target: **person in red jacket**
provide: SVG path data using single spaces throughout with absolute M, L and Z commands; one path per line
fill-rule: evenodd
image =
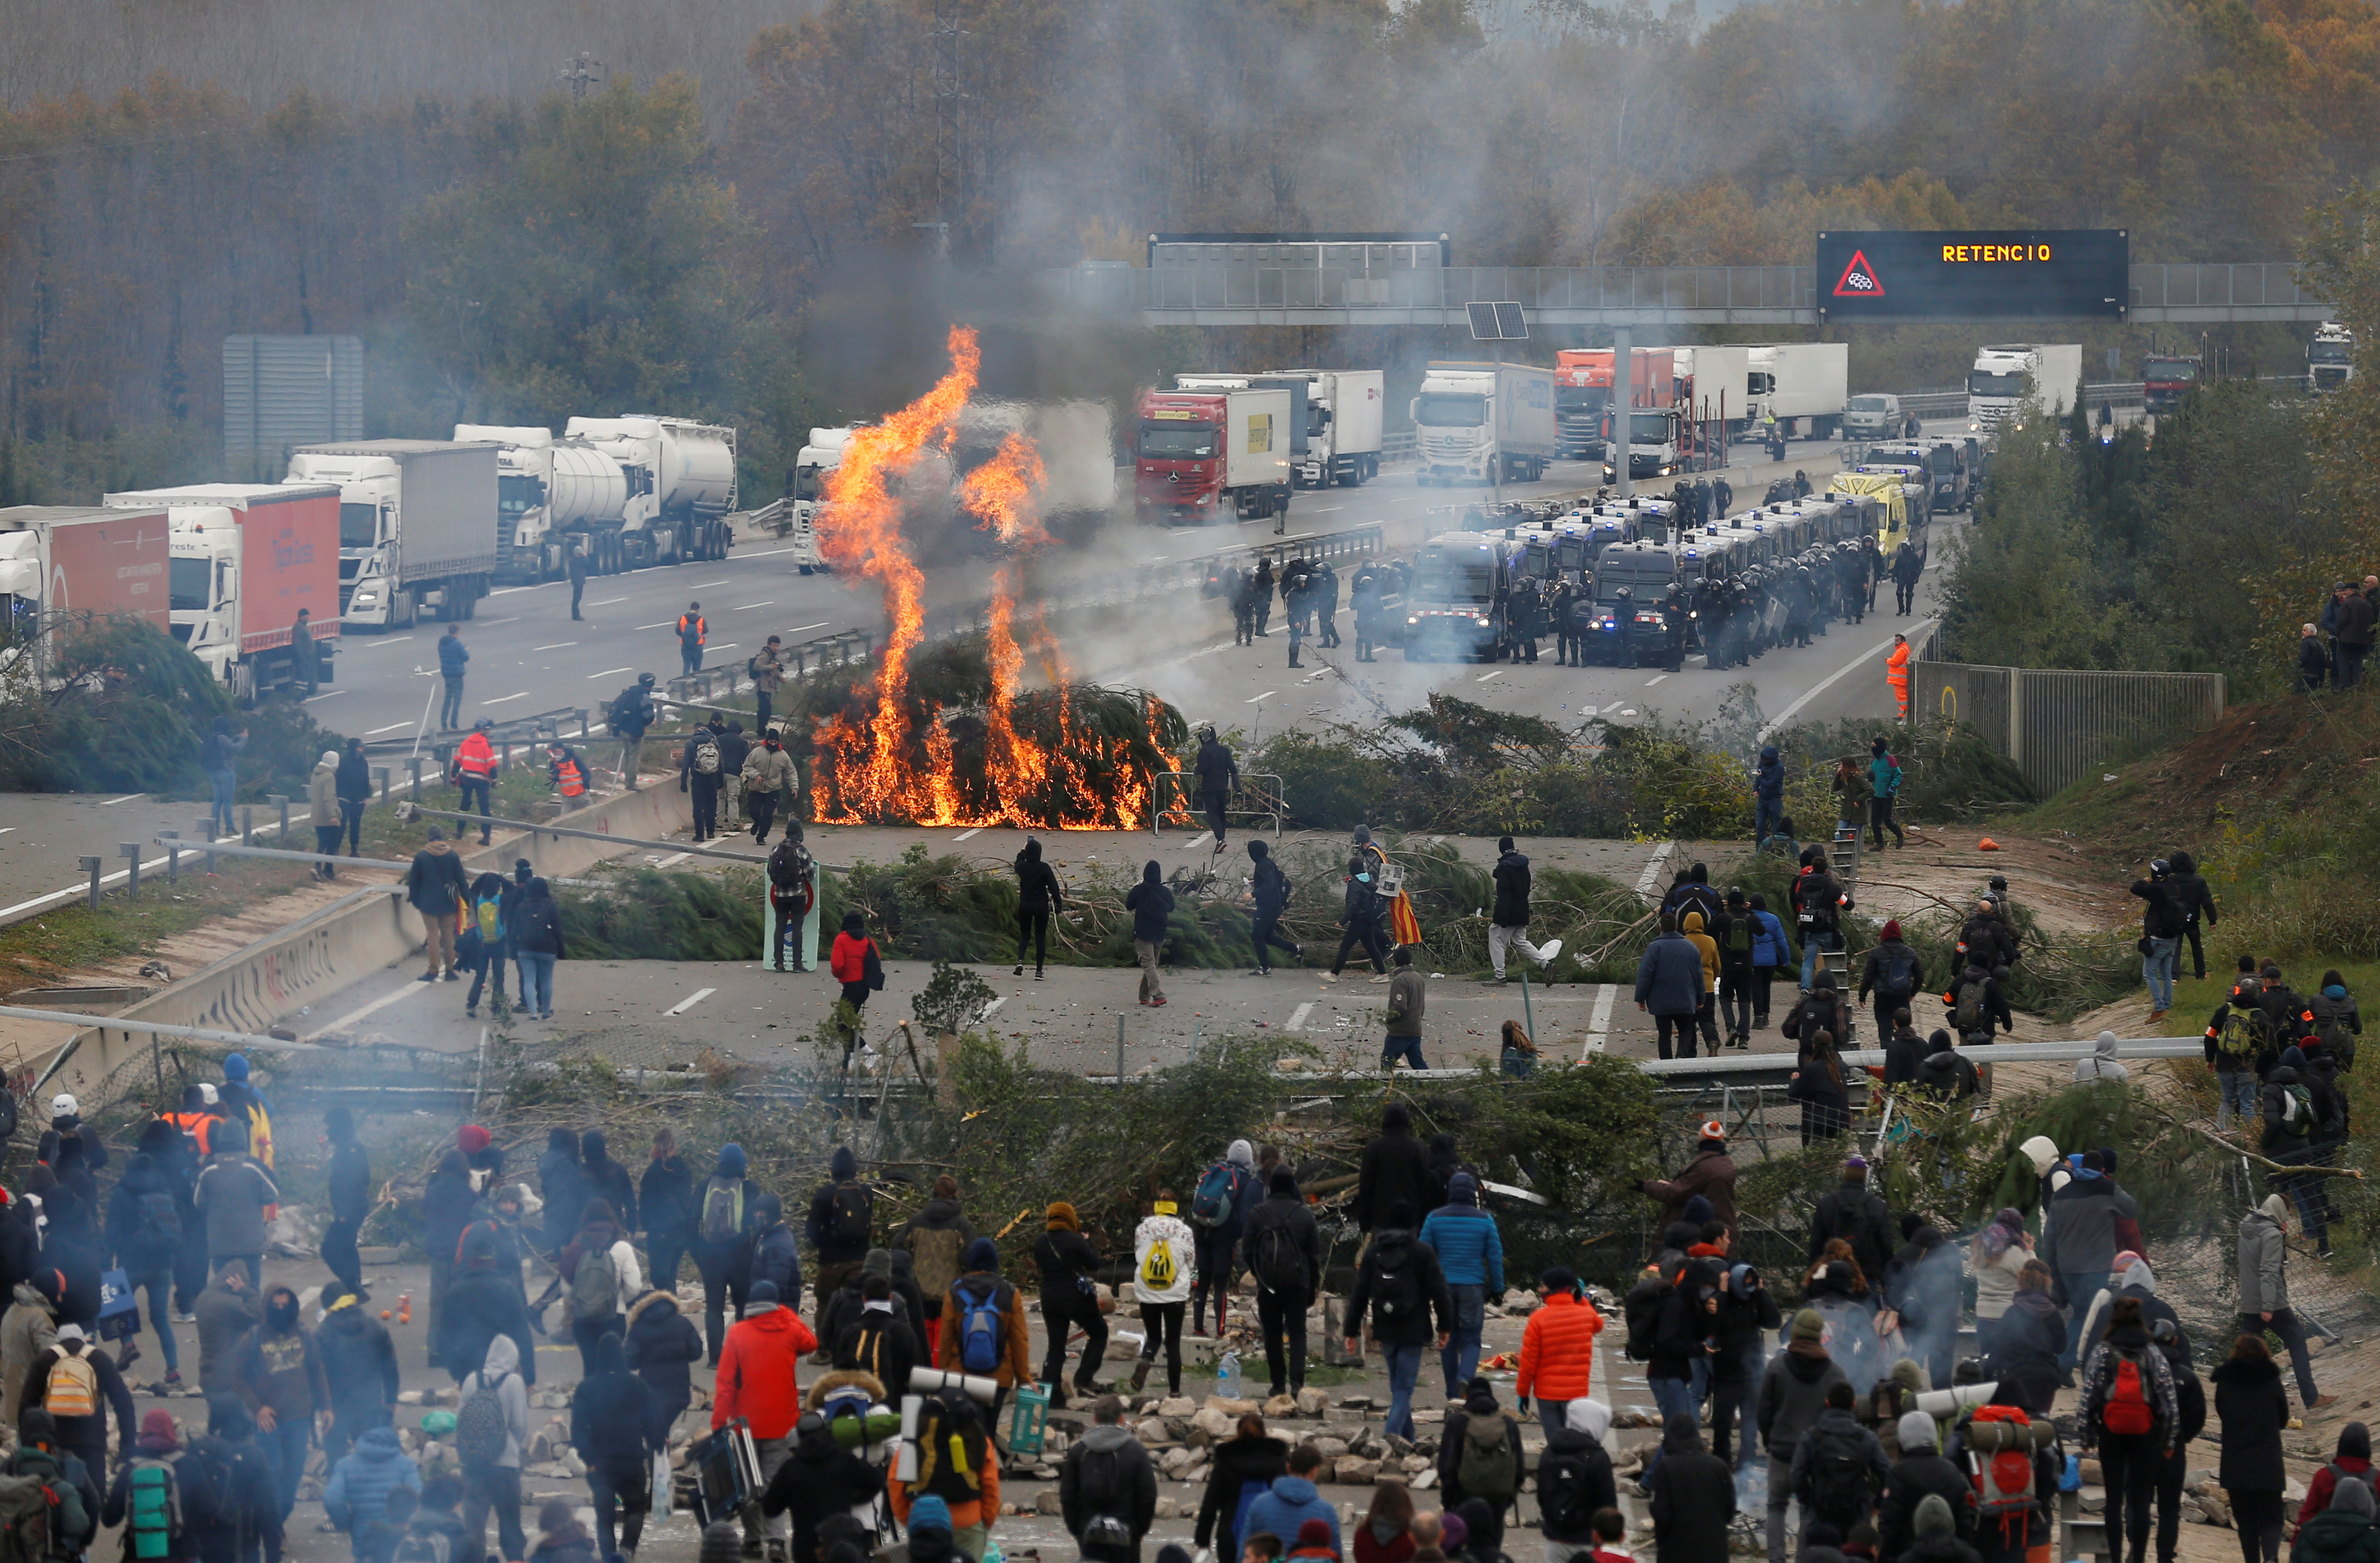
M 752 1287 L 743 1317 L 727 1333 L 716 1375 L 711 1426 L 715 1432 L 740 1417 L 747 1424 L 755 1446 L 763 1490 L 791 1454 L 793 1430 L 803 1411 L 795 1374 L 802 1357 L 817 1349 L 816 1338 L 792 1307 L 782 1305 L 773 1281 L 760 1281 Z M 756 1497 L 741 1512 L 747 1551 L 766 1543 L 771 1559 L 784 1557 L 785 1518 L 764 1516 Z
M 482 845 L 491 842 L 492 784 L 499 765 L 489 735 L 493 724 L 487 719 L 480 719 L 458 746 L 450 766 L 450 778 L 460 792 L 457 813 L 472 813 L 472 800 L 476 794 L 482 824 Z
M 856 1012 L 862 1011 L 871 991 L 881 984 L 880 955 L 866 930 L 864 915 L 856 910 L 846 911 L 841 930 L 833 940 L 830 955 L 830 972 L 841 985 L 841 997 Z M 845 1028 L 845 1065 L 857 1038 L 856 1024 Z
M 1544 1304 L 1530 1315 L 1524 1332 L 1514 1392 L 1524 1405 L 1533 1397 L 1537 1400 L 1540 1420 L 1549 1435 L 1564 1425 L 1568 1402 L 1590 1396 L 1595 1339 L 1606 1323 L 1597 1310 L 1579 1293 L 1572 1272 L 1558 1266 L 1542 1273 L 1539 1283 Z

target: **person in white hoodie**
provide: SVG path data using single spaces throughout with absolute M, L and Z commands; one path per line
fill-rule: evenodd
M 493 1387 L 504 1418 L 505 1440 L 503 1454 L 486 1462 L 467 1458 L 463 1462 L 465 1491 L 461 1520 L 467 1543 L 462 1558 L 483 1557 L 485 1525 L 492 1508 L 504 1558 L 527 1557 L 528 1545 L 520 1519 L 522 1455 L 530 1436 L 528 1395 L 519 1369 L 519 1348 L 510 1336 L 500 1332 L 492 1339 L 480 1371 L 466 1377 L 459 1389 L 460 1403 L 467 1406 L 483 1384 Z
M 2095 1038 L 2094 1057 L 2076 1061 L 2071 1079 L 2079 1084 L 2103 1080 L 2123 1084 L 2128 1079 L 2129 1071 L 2118 1059 L 2119 1039 L 2113 1030 L 2102 1030 Z
M 1162 1339 L 1166 1352 L 1169 1393 L 1180 1396 L 1182 1377 L 1181 1339 L 1187 1305 L 1196 1279 L 1196 1244 L 1190 1228 L 1179 1218 L 1172 1190 L 1160 1189 L 1153 1203 L 1151 1214 L 1138 1224 L 1135 1242 L 1134 1290 L 1146 1333 L 1132 1383 L 1134 1392 L 1138 1392 L 1148 1378 Z

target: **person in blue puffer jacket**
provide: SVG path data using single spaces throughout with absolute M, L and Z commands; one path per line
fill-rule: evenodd
M 1769 1024 L 1770 988 L 1778 968 L 1792 963 L 1791 949 L 1782 921 L 1766 907 L 1765 895 L 1755 893 L 1749 902 L 1756 931 L 1751 991 L 1755 1030 L 1766 1030 Z
M 1472 1173 L 1461 1172 L 1450 1179 L 1448 1203 L 1425 1218 L 1418 1240 L 1435 1253 L 1453 1301 L 1454 1327 L 1440 1354 L 1450 1400 L 1460 1399 L 1475 1373 L 1481 1348 L 1485 1303 L 1492 1297 L 1500 1302 L 1505 1288 L 1502 1248 L 1495 1220 L 1481 1207 L 1478 1180 Z
M 336 1530 L 355 1535 L 384 1515 L 388 1494 L 400 1486 L 419 1492 L 422 1481 L 416 1462 L 407 1455 L 394 1428 L 383 1426 L 368 1429 L 356 1441 L 355 1449 L 337 1462 L 322 1493 L 326 1517 Z

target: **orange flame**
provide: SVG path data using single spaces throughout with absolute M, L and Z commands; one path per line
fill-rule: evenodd
M 916 713 L 909 697 L 909 663 L 923 636 L 923 575 L 902 531 L 902 508 L 889 479 L 912 468 L 928 445 L 949 442 L 977 379 L 980 357 L 973 331 L 956 326 L 949 336 L 953 368 L 929 393 L 879 426 L 856 430 L 840 465 L 828 480 L 820 519 L 820 551 L 831 564 L 882 582 L 890 627 L 875 682 L 873 719 L 864 731 L 839 716 L 820 724 L 815 742 L 832 776 L 813 794 L 820 822 L 905 821 L 941 826 L 1012 823 L 1029 826 L 1137 828 L 1148 817 L 1149 786 L 1134 769 L 1115 764 L 1121 745 L 1076 724 L 1062 658 L 1037 607 L 1030 613 L 1029 646 L 1056 690 L 1058 743 L 1046 746 L 1017 728 L 1016 713 L 1026 656 L 1014 630 L 1023 564 L 1014 558 L 996 570 L 986 641 L 990 690 L 984 715 L 984 771 L 994 796 L 990 810 L 968 804 L 957 775 L 953 740 L 939 709 Z M 1038 508 L 1047 478 L 1036 444 L 1021 433 L 1010 433 L 991 459 L 966 476 L 957 498 L 1002 541 L 1021 551 L 1050 541 Z M 1154 706 L 1144 712 L 1154 731 Z

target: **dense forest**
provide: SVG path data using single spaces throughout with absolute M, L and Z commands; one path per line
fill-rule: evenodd
M 1550 0 L 1479 10 L 1462 0 L 829 0 L 805 16 L 732 5 L 662 28 L 644 11 L 528 9 L 497 38 L 471 7 L 184 0 L 116 23 L 63 0 L 30 0 L 0 91 L 0 497 L 83 497 L 99 483 L 212 475 L 225 333 L 352 331 L 369 342 L 372 433 L 439 433 L 455 420 L 535 421 L 636 408 L 703 414 L 738 423 L 752 472 L 773 473 L 815 417 L 874 411 L 928 362 L 943 312 L 1014 317 L 1019 273 L 1092 259 L 1134 260 L 1152 229 L 1421 229 L 1452 234 L 1459 262 L 1530 265 L 1796 261 L 1819 225 L 2126 225 L 2138 260 L 2272 260 L 2295 254 L 2312 206 L 2373 169 L 2380 142 L 2380 18 L 2365 0 L 1772 0 L 1697 25 L 1691 9 Z M 1118 382 L 1200 348 L 1162 340 L 1072 345 Z M 612 75 L 578 98 L 552 78 L 583 47 L 605 52 Z M 2238 335 L 2242 352 L 2287 370 L 2290 344 L 2273 331 Z M 928 224 L 946 224 L 950 270 L 932 267 Z

